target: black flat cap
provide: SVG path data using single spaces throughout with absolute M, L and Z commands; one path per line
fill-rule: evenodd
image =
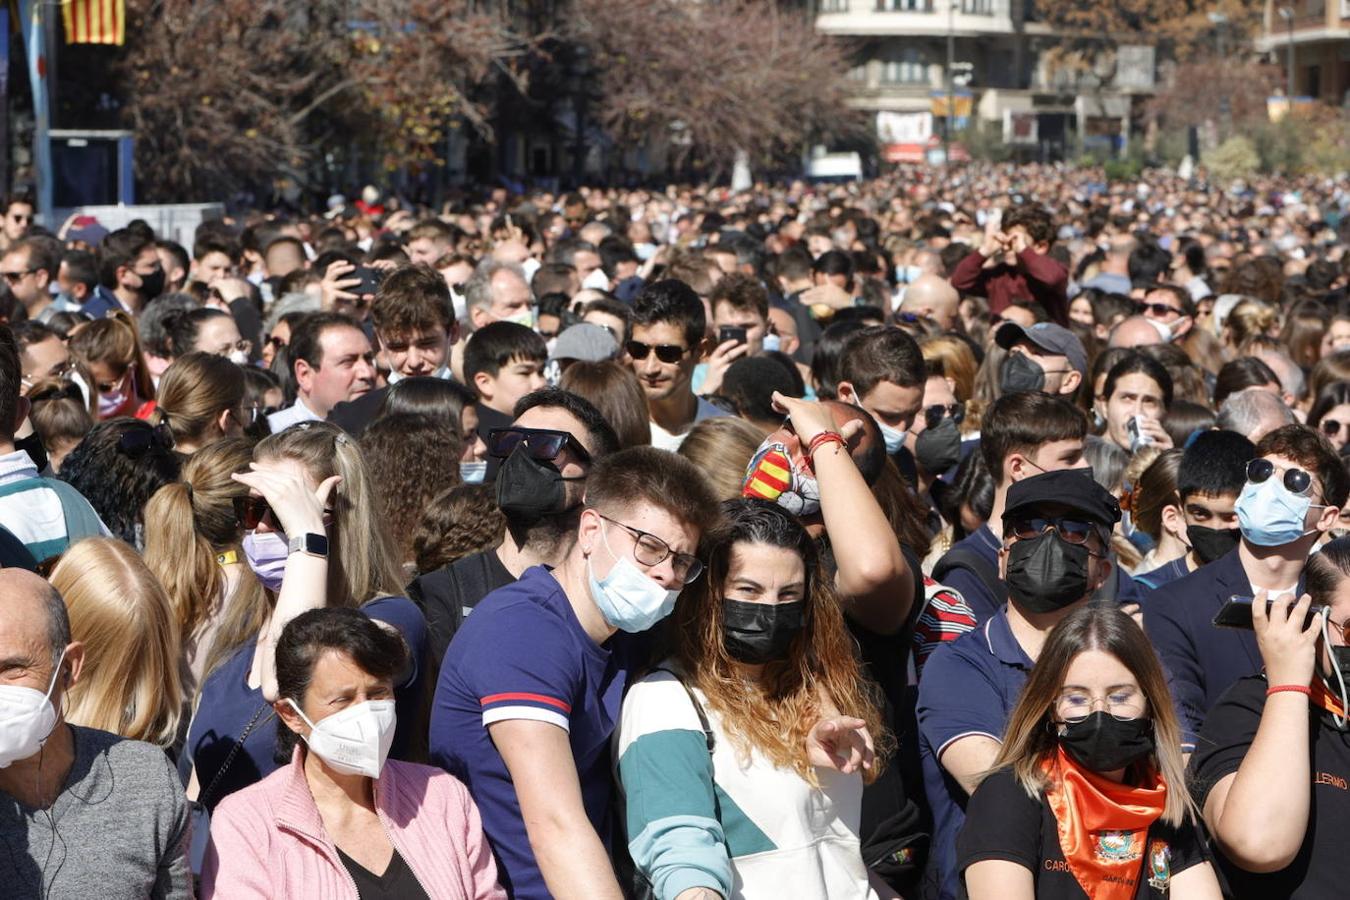
M 1005 524 L 1014 518 L 1039 512 L 1045 508 L 1068 508 L 1084 519 L 1110 528 L 1122 518 L 1118 500 L 1094 480 L 1089 469 L 1074 469 L 1045 472 L 1016 482 L 1009 488 L 1003 519 Z

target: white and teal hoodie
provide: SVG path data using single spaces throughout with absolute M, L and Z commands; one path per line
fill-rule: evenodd
M 669 671 L 658 670 L 632 685 L 624 701 L 615 740 L 618 775 L 624 800 L 628 847 L 638 871 L 651 881 L 658 900 L 670 900 L 686 889 L 707 886 L 730 900 L 782 900 L 786 898 L 875 899 L 860 853 L 858 833 L 863 785 L 861 777 L 818 768 L 819 788 L 814 788 L 793 770 L 778 768 L 756 749 L 744 765 L 716 713 L 707 707 L 705 698 L 693 689 L 706 714 L 716 744 L 710 758 L 703 725 L 683 686 Z

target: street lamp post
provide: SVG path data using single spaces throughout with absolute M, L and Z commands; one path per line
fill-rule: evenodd
M 1295 82 L 1296 78 L 1294 32 L 1295 12 L 1290 6 L 1279 7 L 1279 15 L 1286 21 L 1288 37 L 1287 74 L 1286 94 L 1291 104 L 1296 90 Z
M 954 58 L 955 54 L 954 39 L 954 13 L 958 4 L 953 0 L 949 3 L 946 42 L 946 113 L 943 132 L 944 166 L 951 166 L 951 132 L 954 119 Z

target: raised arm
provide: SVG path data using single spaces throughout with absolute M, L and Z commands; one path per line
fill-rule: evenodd
M 914 580 L 887 517 L 845 447 L 829 442 L 816 449 L 811 459 L 820 490 L 821 516 L 830 539 L 837 567 L 835 586 L 841 597 L 846 614 L 863 627 L 877 634 L 892 634 L 902 629 L 914 603 Z M 774 406 L 789 415 L 804 451 L 820 433 L 835 430 L 833 418 L 825 405 L 793 398 L 774 392 Z M 845 426 L 843 437 L 849 441 L 859 433 L 862 423 L 852 422 Z
M 328 558 L 297 551 L 287 557 L 284 577 L 268 627 L 260 638 L 255 655 L 260 670 L 262 693 L 268 702 L 276 700 L 275 647 L 286 624 L 304 611 L 325 607 L 327 600 Z M 250 472 L 233 474 L 234 480 L 246 485 L 267 501 L 283 532 L 282 539 L 307 533 L 326 534 L 323 517 L 328 501 L 341 480 L 340 476 L 330 476 L 313 491 L 292 471 L 257 467 L 256 462 Z
M 1266 873 L 1279 871 L 1291 864 L 1301 847 L 1308 827 L 1311 795 L 1308 695 L 1287 690 L 1267 696 L 1255 737 L 1236 773 L 1223 777 L 1211 790 L 1206 799 L 1204 813 L 1207 825 L 1230 861 L 1249 872 Z M 1308 686 L 1314 676 L 1317 638 L 1320 632 L 1320 619 L 1316 617 L 1306 630 L 1301 627 L 1312 598 L 1305 594 L 1292 608 L 1277 603 L 1267 616 L 1263 593 L 1253 603 L 1253 623 L 1270 686 Z

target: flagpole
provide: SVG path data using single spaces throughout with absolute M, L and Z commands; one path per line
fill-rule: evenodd
M 44 25 L 44 5 L 42 0 L 18 0 L 34 111 L 34 173 L 36 185 L 37 221 L 52 228 L 53 198 L 47 74 L 46 37 Z
M 0 6 L 0 194 L 8 194 L 10 189 L 9 180 L 9 108 L 8 77 L 10 58 L 10 5 L 6 3 Z

